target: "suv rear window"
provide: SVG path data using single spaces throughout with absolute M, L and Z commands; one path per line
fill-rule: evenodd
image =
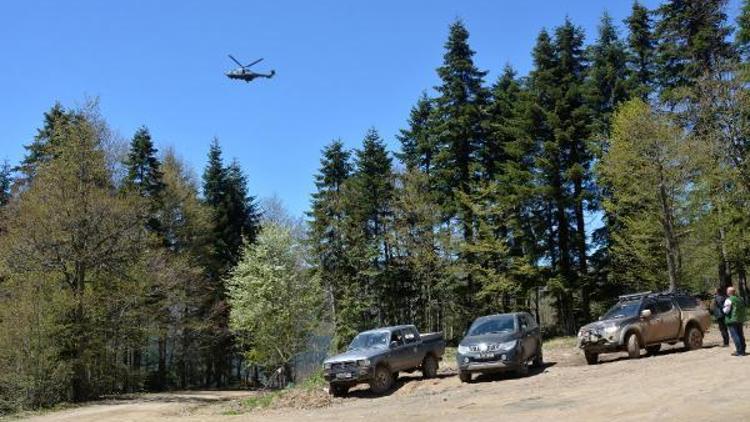
M 700 301 L 693 297 L 680 295 L 675 297 L 678 304 L 682 309 L 694 309 L 700 307 Z

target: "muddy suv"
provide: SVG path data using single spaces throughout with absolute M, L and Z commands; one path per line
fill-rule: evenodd
M 643 348 L 650 354 L 658 352 L 662 343 L 674 344 L 682 341 L 688 350 L 698 349 L 702 347 L 704 333 L 708 330 L 711 322 L 710 314 L 697 299 L 687 295 L 672 293 L 657 293 L 645 292 L 620 297 L 618 302 L 597 321 L 582 327 L 578 333 L 578 347 L 583 350 L 588 365 L 597 363 L 599 354 L 604 353 L 626 351 L 631 358 L 639 358 Z

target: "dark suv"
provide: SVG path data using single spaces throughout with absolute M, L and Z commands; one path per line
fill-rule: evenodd
M 639 358 L 643 347 L 649 354 L 659 351 L 662 343 L 674 344 L 682 340 L 688 350 L 702 348 L 703 336 L 711 324 L 710 314 L 698 300 L 688 295 L 673 293 L 657 293 L 645 292 L 620 297 L 618 302 L 597 321 L 581 328 L 578 334 L 578 346 L 583 350 L 587 363 L 596 364 L 600 353 L 627 351 L 631 358 Z
M 499 314 L 480 317 L 475 320 L 458 346 L 457 355 L 458 374 L 461 382 L 471 382 L 473 373 L 484 373 L 504 371 L 514 371 L 521 376 L 527 374 L 530 361 L 534 367 L 541 367 L 543 363 L 541 331 L 533 317 L 526 312 L 519 313 Z

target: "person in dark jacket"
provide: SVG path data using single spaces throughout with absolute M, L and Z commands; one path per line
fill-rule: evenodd
M 725 319 L 725 315 L 723 311 L 724 304 L 727 298 L 722 287 L 716 289 L 712 310 L 713 316 L 717 323 L 723 342 L 723 347 L 727 347 L 729 344 L 729 336 L 727 328 Z
M 728 296 L 724 303 L 723 310 L 726 317 L 725 321 L 737 351 L 732 355 L 737 356 L 745 356 L 746 352 L 746 344 L 743 329 L 744 322 L 747 320 L 746 315 L 746 306 L 742 298 L 736 295 L 736 290 L 732 287 L 728 287 L 727 292 Z

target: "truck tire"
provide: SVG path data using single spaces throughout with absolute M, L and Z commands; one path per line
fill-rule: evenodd
M 703 344 L 703 334 L 699 328 L 694 325 L 690 325 L 687 330 L 686 335 L 685 333 L 684 343 L 687 350 L 694 350 L 702 348 Z
M 641 349 L 640 340 L 637 334 L 633 333 L 630 333 L 627 339 L 627 350 L 628 354 L 631 359 L 636 359 L 640 358 L 641 353 Z
M 657 344 L 655 345 L 647 346 L 646 349 L 647 354 L 649 355 L 653 355 L 657 353 L 661 350 L 661 344 Z
M 423 378 L 427 379 L 434 378 L 437 376 L 438 367 L 438 363 L 434 356 L 429 353 L 424 359 L 421 366 L 423 375 Z
M 584 354 L 586 361 L 588 365 L 594 365 L 598 363 L 598 355 L 597 353 L 585 351 Z
M 515 370 L 515 375 L 519 377 L 524 377 L 528 375 L 529 373 L 529 368 L 528 363 L 524 361 L 525 362 L 521 362 L 519 367 Z
M 542 348 L 540 348 L 537 354 L 534 358 L 532 362 L 532 366 L 534 369 L 538 369 L 543 368 L 544 364 L 543 357 L 543 353 L 541 349 Z
M 389 391 L 392 387 L 394 382 L 394 378 L 392 373 L 387 367 L 383 366 L 378 366 L 375 370 L 373 377 L 369 384 L 372 392 L 376 394 L 383 394 Z
M 334 397 L 345 397 L 347 394 L 349 390 L 349 386 L 341 384 L 329 384 L 329 393 Z
M 472 376 L 471 372 L 458 370 L 458 373 L 460 381 L 464 383 L 470 383 L 472 380 Z

